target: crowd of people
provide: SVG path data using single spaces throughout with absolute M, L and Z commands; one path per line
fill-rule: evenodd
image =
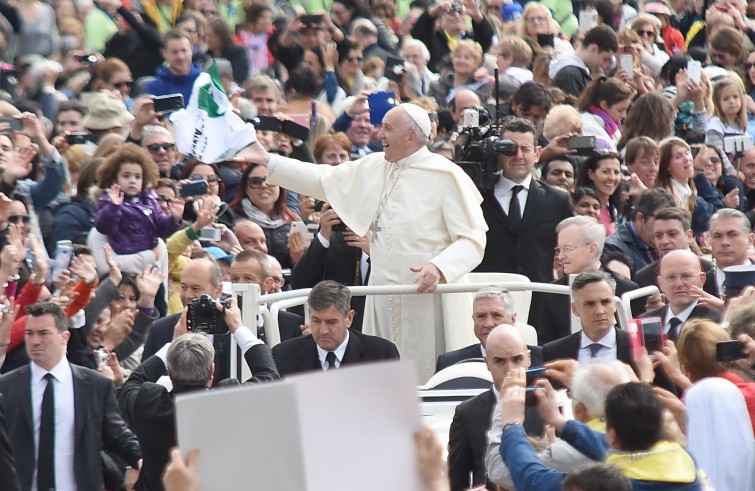
M 379 360 L 412 358 L 422 379 L 468 358 L 484 360 L 493 380 L 492 388 L 458 406 L 449 434 L 447 467 L 428 433 L 417 433 L 419 467 L 428 489 L 583 490 L 618 489 L 743 490 L 755 487 L 755 309 L 755 147 L 755 4 L 742 0 L 342 0 L 301 2 L 250 0 L 0 0 L 0 286 L 0 489 L 190 489 L 196 486 L 195 452 L 186 464 L 175 452 L 174 395 L 239 382 L 228 378 L 230 338 L 240 347 L 256 383 L 270 383 L 295 373 Z M 255 142 L 226 160 L 207 162 L 182 151 L 171 111 L 210 97 L 193 89 L 202 72 L 211 71 L 236 116 L 257 127 Z M 517 311 L 509 291 L 490 286 L 475 293 L 469 326 L 443 324 L 460 300 L 443 295 L 386 295 L 352 298 L 348 286 L 416 284 L 417 293 L 434 293 L 440 284 L 461 282 L 469 272 L 518 274 L 538 283 L 570 286 L 571 296 L 536 292 L 528 313 Z M 243 319 L 232 295 L 234 284 L 257 284 L 263 294 L 311 287 L 307 307 L 278 311 L 275 335 L 262 319 Z M 657 327 L 657 338 L 638 335 L 618 323 L 616 297 L 650 285 L 660 293 L 632 300 L 633 325 Z M 230 335 L 204 336 L 196 310 L 211 304 L 205 315 L 227 326 Z M 556 393 L 565 388 L 572 407 L 558 409 Z M 522 324 L 534 327 L 538 343 L 526 343 Z M 479 342 L 462 348 L 457 341 L 471 331 Z M 168 374 L 172 390 L 155 383 Z

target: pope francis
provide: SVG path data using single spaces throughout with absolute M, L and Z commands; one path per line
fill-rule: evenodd
M 378 136 L 385 151 L 336 166 L 318 165 L 269 154 L 257 142 L 244 150 L 238 160 L 266 166 L 270 172 L 269 182 L 328 202 L 345 224 L 359 236 L 368 235 L 370 241 L 371 285 L 398 285 L 416 282 L 418 292 L 433 292 L 440 282 L 455 282 L 481 262 L 485 248 L 487 227 L 480 208 L 482 198 L 470 178 L 456 165 L 444 157 L 431 153 L 426 147 L 431 126 L 427 112 L 417 105 L 404 103 L 385 114 Z M 402 356 L 416 360 L 422 382 L 433 373 L 436 355 L 447 350 L 439 295 L 368 296 L 363 331 L 389 339 L 397 345 Z M 450 329 L 467 326 L 446 326 Z

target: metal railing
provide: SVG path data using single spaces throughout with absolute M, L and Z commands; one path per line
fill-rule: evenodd
M 278 313 L 283 309 L 306 304 L 307 297 L 311 289 L 309 288 L 262 295 L 259 286 L 255 284 L 233 284 L 233 293 L 239 300 L 245 326 L 257 326 L 258 315 L 262 316 L 265 329 L 266 342 L 271 348 L 281 342 L 278 321 Z M 442 284 L 431 294 L 462 293 L 473 293 L 484 287 L 497 286 L 512 291 L 529 291 L 566 295 L 570 295 L 570 287 L 565 285 L 556 285 L 547 283 L 497 282 Z M 388 286 L 348 286 L 353 296 L 382 295 L 425 295 L 429 293 L 418 293 L 415 285 L 392 285 Z M 658 287 L 649 286 L 626 293 L 620 298 L 616 297 L 619 326 L 624 328 L 632 317 L 630 302 L 634 299 L 649 295 L 659 295 Z M 231 366 L 234 377 L 240 372 L 244 380 L 251 375 L 245 363 L 241 360 L 237 349 L 231 349 Z M 571 315 L 572 333 L 580 330 L 579 319 Z

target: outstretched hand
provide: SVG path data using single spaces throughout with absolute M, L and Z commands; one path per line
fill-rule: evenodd
M 121 205 L 124 200 L 124 194 L 121 190 L 119 184 L 114 184 L 106 191 L 111 201 L 115 205 Z

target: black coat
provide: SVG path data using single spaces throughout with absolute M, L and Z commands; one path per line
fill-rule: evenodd
M 314 238 L 304 254 L 294 268 L 292 274 L 292 289 L 312 288 L 322 280 L 333 280 L 347 286 L 363 286 L 361 271 L 361 249 L 349 246 L 343 238 L 343 234 L 339 232 L 332 233 L 329 247 L 325 248 L 318 238 Z M 356 311 L 350 330 L 362 332 L 366 296 L 352 296 L 351 307 Z
M 482 263 L 474 270 L 478 272 L 500 272 L 526 275 L 532 282 L 550 283 L 553 278 L 553 265 L 554 251 L 557 241 L 556 227 L 559 222 L 574 215 L 572 204 L 567 193 L 543 183 L 532 180 L 519 230 L 514 230 L 492 190 L 485 193 L 481 207 L 488 227 L 486 248 Z
M 315 370 L 322 370 L 318 356 L 316 344 L 312 336 L 304 336 L 276 345 L 273 349 L 273 354 L 279 373 L 283 376 Z M 347 346 L 340 364 L 347 365 L 382 360 L 399 359 L 399 353 L 397 348 L 392 342 L 376 336 L 371 336 L 355 331 L 350 331 Z
M 135 432 L 144 451 L 144 461 L 136 486 L 136 490 L 162 490 L 162 475 L 169 460 L 170 449 L 177 445 L 174 398 L 175 392 L 170 392 L 163 386 L 155 383 L 162 376 L 167 374 L 165 365 L 160 358 L 152 356 L 135 369 L 130 377 L 119 391 L 118 397 L 121 410 Z M 248 382 L 255 383 L 275 380 L 279 379 L 269 348 L 262 343 L 249 348 L 243 355 L 254 377 Z
M 16 475 L 16 464 L 12 446 L 8 436 L 8 430 L 3 403 L 3 397 L 0 393 L 0 476 L 4 476 L 0 481 L 0 491 L 19 491 L 18 481 Z
M 443 69 L 451 67 L 450 56 L 450 52 L 447 41 L 447 37 L 444 31 L 435 27 L 437 20 L 426 11 L 416 21 L 411 31 L 412 37 L 421 41 L 426 45 L 430 52 L 430 60 L 428 64 L 428 68 L 435 73 L 439 73 Z M 472 22 L 473 33 L 466 32 L 462 36 L 463 39 L 471 39 L 477 42 L 481 45 L 483 53 L 487 52 L 492 44 L 495 33 L 491 23 L 485 16 L 480 22 Z
M 73 459 L 74 474 L 78 489 L 95 491 L 104 489 L 100 451 L 107 450 L 119 456 L 133 468 L 137 468 L 142 455 L 137 439 L 126 427 L 118 406 L 112 381 L 96 371 L 70 364 L 74 386 L 75 452 Z M 33 417 L 31 389 L 31 367 L 27 365 L 0 377 L 0 394 L 13 403 L 5 405 L 9 438 L 15 455 L 17 476 L 22 489 L 30 489 L 36 464 L 35 435 Z M 3 475 L 0 481 L 4 481 L 7 476 Z
M 543 359 L 545 363 L 553 360 L 562 359 L 573 359 L 578 360 L 581 341 L 582 330 L 560 339 L 550 342 L 543 346 Z M 622 362 L 634 366 L 633 355 L 629 337 L 626 331 L 615 327 L 616 333 L 616 341 L 617 359 Z
M 485 458 L 487 447 L 487 433 L 489 429 L 496 399 L 492 388 L 458 405 L 455 412 L 449 431 L 448 456 L 449 475 L 451 486 L 451 491 L 462 491 L 470 488 L 469 473 L 473 473 L 473 485 L 486 484 L 489 490 L 496 490 L 495 484 L 486 481 Z M 534 408 L 526 407 L 525 412 L 524 428 L 528 435 L 539 436 L 543 435 L 543 422 Z
M 533 324 L 538 332 L 538 341 L 541 346 L 553 341 L 563 338 L 571 334 L 571 300 L 569 295 L 562 295 L 550 293 L 538 293 L 533 295 L 533 308 L 530 312 L 537 312 L 537 322 Z M 616 280 L 616 296 L 621 297 L 624 293 L 638 288 L 637 284 L 631 281 L 620 278 L 608 270 L 603 270 Z M 551 282 L 557 285 L 568 285 L 568 275 Z

